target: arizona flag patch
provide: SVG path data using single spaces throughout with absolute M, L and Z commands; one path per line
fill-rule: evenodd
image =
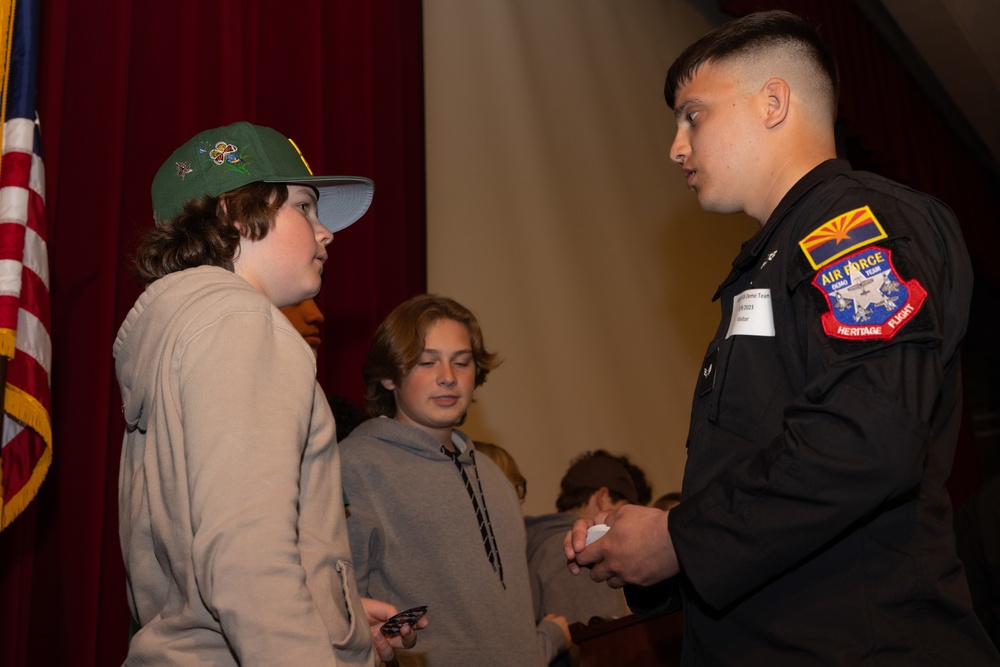
M 830 311 L 821 315 L 821 323 L 827 335 L 848 340 L 891 339 L 921 308 L 927 295 L 926 291 L 916 279 L 901 281 L 893 264 L 890 250 L 876 246 L 870 246 L 831 264 L 816 274 L 811 283 L 824 294 L 830 306 Z
M 868 206 L 862 206 L 828 221 L 810 233 L 798 243 L 813 268 L 817 269 L 850 252 L 875 241 L 887 238 L 886 233 Z

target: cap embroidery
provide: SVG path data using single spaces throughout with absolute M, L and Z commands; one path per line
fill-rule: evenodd
M 215 147 L 215 148 L 210 151 L 210 155 L 217 165 L 221 165 L 227 161 L 239 160 L 238 154 L 236 153 L 237 149 L 235 145 L 224 142 L 218 142 Z
M 235 171 L 249 176 L 248 161 L 251 158 L 244 159 L 240 154 L 237 146 L 225 141 L 220 141 L 213 144 L 205 143 L 197 150 L 202 154 L 207 154 L 209 159 L 219 166 L 226 166 L 228 171 Z
M 186 162 L 176 162 L 175 164 L 177 172 L 177 176 L 183 181 L 186 175 L 193 172 L 193 168 L 191 167 L 190 163 Z

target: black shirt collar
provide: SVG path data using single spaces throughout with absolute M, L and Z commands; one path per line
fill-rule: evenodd
M 735 280 L 739 274 L 758 263 L 758 259 L 786 216 L 795 209 L 797 203 L 816 186 L 834 175 L 850 171 L 851 167 L 847 160 L 831 159 L 819 164 L 802 177 L 783 197 L 766 222 L 754 236 L 744 243 L 739 254 L 733 262 L 733 270 L 720 286 L 714 296 L 713 301 L 719 297 L 723 288 Z

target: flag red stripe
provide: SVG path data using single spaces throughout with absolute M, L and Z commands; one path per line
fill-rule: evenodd
M 44 200 L 41 194 L 33 190 L 29 189 L 29 194 L 27 218 L 27 227 L 37 233 L 43 240 L 47 242 L 47 229 L 44 205 Z M 47 257 L 45 262 L 47 265 Z
M 30 181 L 30 174 L 33 158 L 32 154 L 16 151 L 12 151 L 3 155 L 2 161 L 4 166 L 0 172 L 0 187 L 14 186 L 28 188 Z
M 32 314 L 42 322 L 47 323 L 51 321 L 50 304 L 48 290 L 38 275 L 29 269 L 25 268 L 22 272 L 22 282 L 20 308 Z
M 0 295 L 0 327 L 8 328 L 15 331 L 17 322 L 17 312 L 19 305 L 19 301 L 18 297 L 6 295 Z
M 0 223 L 0 259 L 11 259 L 20 262 L 23 258 L 25 233 L 25 229 L 24 225 L 13 222 Z
M 8 362 L 8 381 L 32 396 L 47 410 L 51 410 L 51 391 L 49 386 L 48 377 L 44 369 L 33 357 L 19 351 Z

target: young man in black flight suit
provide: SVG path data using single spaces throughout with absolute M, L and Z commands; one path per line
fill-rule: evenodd
M 678 124 L 671 154 L 704 209 L 721 213 L 745 212 L 760 222 L 761 230 L 745 244 L 716 296 L 722 305 L 722 322 L 708 349 L 694 397 L 682 502 L 667 513 L 631 505 L 593 520 L 609 524 L 610 532 L 585 549 L 586 521 L 577 522 L 565 542 L 571 572 L 587 566 L 593 579 L 623 587 L 633 610 L 651 613 L 684 604 L 684 665 L 845 664 L 967 665 L 996 664 L 1000 658 L 973 614 L 967 586 L 955 552 L 950 505 L 944 486 L 951 468 L 960 421 L 959 343 L 965 333 L 972 283 L 969 258 L 955 217 L 945 204 L 876 175 L 854 171 L 836 156 L 834 134 L 839 81 L 832 56 L 810 25 L 786 12 L 762 12 L 725 24 L 689 47 L 670 68 L 664 92 Z

